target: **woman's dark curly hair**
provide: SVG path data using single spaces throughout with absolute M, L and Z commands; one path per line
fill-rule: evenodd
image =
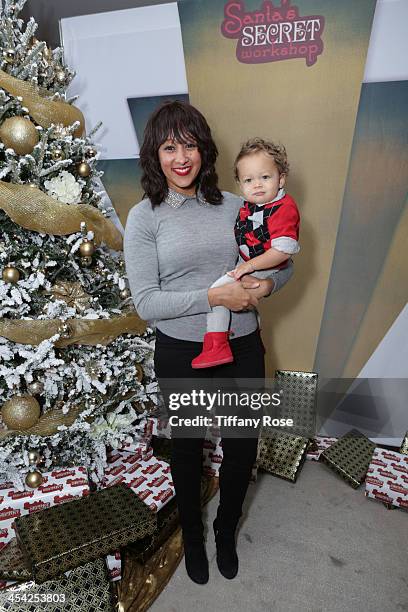
M 201 157 L 201 168 L 197 178 L 197 183 L 205 199 L 212 204 L 220 204 L 223 197 L 217 185 L 218 178 L 215 167 L 218 150 L 212 138 L 210 129 L 204 117 L 195 107 L 188 103 L 179 101 L 170 101 L 162 104 L 150 117 L 145 128 L 143 143 L 140 150 L 140 162 L 143 172 L 141 183 L 147 197 L 149 198 L 153 207 L 157 206 L 164 200 L 168 193 L 168 187 L 166 179 L 161 169 L 158 154 L 159 148 L 169 137 L 180 143 L 190 142 L 192 138 L 197 144 Z

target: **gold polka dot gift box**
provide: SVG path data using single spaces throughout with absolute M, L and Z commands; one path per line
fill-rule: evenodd
M 36 513 L 18 518 L 15 522 L 16 533 L 20 548 L 27 562 L 34 580 L 39 583 L 52 579 L 67 571 L 106 555 L 128 544 L 153 533 L 157 525 L 156 515 L 125 485 L 120 484 L 92 493 L 83 499 L 77 500 Z
M 344 479 L 352 488 L 357 488 L 364 482 L 370 463 L 376 445 L 360 432 L 354 428 L 321 453 L 320 460 Z
M 32 580 L 14 584 L 0 592 L 0 610 L 7 612 L 99 612 L 111 612 L 115 609 L 113 596 L 108 579 L 107 570 L 103 559 L 96 559 L 63 575 L 57 580 L 50 580 L 38 585 Z
M 269 427 L 263 427 L 261 436 L 259 440 L 258 446 L 257 467 L 274 475 L 283 478 L 295 483 L 306 458 L 306 454 L 309 443 L 309 439 L 301 436 L 291 434 L 281 431 L 277 431 Z

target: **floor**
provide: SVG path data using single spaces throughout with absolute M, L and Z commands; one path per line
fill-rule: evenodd
M 207 534 L 207 552 L 210 564 L 210 582 L 205 585 L 196 585 L 187 577 L 183 560 L 165 589 L 148 611 L 155 612 L 221 612 L 229 610 L 236 612 L 397 612 L 408 611 L 408 513 L 399 509 L 388 510 L 380 503 L 364 497 L 364 485 L 356 491 L 322 464 L 307 460 L 296 483 L 291 483 L 264 473 L 258 475 L 257 484 L 250 484 L 238 538 L 238 551 L 241 569 L 234 580 L 226 580 L 219 574 L 215 559 L 215 546 L 212 533 Z M 218 501 L 218 493 L 205 508 L 204 517 L 209 526 L 215 515 Z

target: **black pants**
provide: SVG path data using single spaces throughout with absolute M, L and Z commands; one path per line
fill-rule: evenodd
M 246 378 L 263 380 L 265 375 L 264 356 L 264 348 L 258 331 L 243 337 L 230 340 L 231 347 L 234 357 L 234 363 L 195 371 L 191 366 L 191 360 L 201 352 L 202 343 L 185 341 L 172 338 L 157 330 L 155 353 L 155 369 L 159 384 L 168 408 L 169 390 L 169 379 L 177 380 L 184 379 L 201 379 L 206 386 L 209 379 L 238 380 Z M 219 472 L 220 504 L 217 514 L 219 528 L 234 532 L 242 512 L 242 505 L 244 501 L 257 451 L 257 432 L 251 431 L 251 437 L 242 437 L 242 429 L 239 437 L 231 437 L 230 427 L 227 435 L 223 435 L 223 428 L 221 427 L 223 458 Z M 171 471 L 175 488 L 180 519 L 184 538 L 199 539 L 203 537 L 200 495 L 202 467 L 202 453 L 205 430 L 204 426 L 197 437 L 172 437 Z M 241 413 L 249 413 L 248 409 L 239 409 Z

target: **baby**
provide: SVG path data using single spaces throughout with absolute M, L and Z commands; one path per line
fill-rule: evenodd
M 293 198 L 285 193 L 284 187 L 289 168 L 285 147 L 255 137 L 244 144 L 235 161 L 234 173 L 245 200 L 239 211 L 234 228 L 235 236 L 239 249 L 238 265 L 235 269 L 217 280 L 212 287 L 239 280 L 243 275 L 255 273 L 257 278 L 269 278 L 272 270 L 278 270 L 286 266 L 291 256 L 301 250 L 298 243 L 300 218 L 297 206 Z M 207 332 L 204 336 L 203 350 L 192 362 L 192 368 L 205 368 L 232 362 L 233 358 L 228 339 L 229 333 L 230 311 L 222 306 L 216 306 L 207 316 Z

